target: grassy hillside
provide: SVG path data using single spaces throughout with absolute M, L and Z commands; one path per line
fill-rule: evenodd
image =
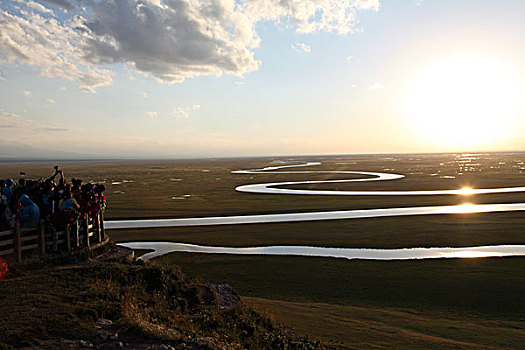
M 59 266 L 52 265 L 27 267 L 22 270 L 11 272 L 8 278 L 0 283 L 0 320 L 0 348 L 81 348 L 87 344 L 118 347 L 120 341 L 124 347 L 140 349 L 157 348 L 162 344 L 184 349 L 262 349 L 271 348 L 312 349 L 322 347 L 319 343 L 312 342 L 274 324 L 262 314 L 237 302 L 238 296 L 227 287 L 214 286 L 187 277 L 177 269 L 157 266 L 142 266 L 117 263 L 94 263 Z

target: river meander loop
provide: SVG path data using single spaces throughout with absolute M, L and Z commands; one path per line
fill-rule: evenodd
M 172 252 L 222 253 L 229 254 L 286 255 L 332 257 L 341 257 L 351 259 L 369 259 L 396 260 L 453 257 L 457 258 L 503 256 L 525 256 L 525 246 L 517 245 L 453 248 L 410 248 L 383 250 L 379 249 L 357 249 L 316 247 L 282 246 L 242 248 L 226 247 L 211 247 L 169 242 L 130 242 L 121 244 L 136 249 L 151 249 L 155 250 L 144 258 L 150 258 Z M 509 203 L 505 204 L 471 204 L 393 208 L 312 212 L 304 213 L 270 214 L 164 219 L 105 221 L 106 229 L 178 227 L 217 225 L 255 224 L 268 223 L 350 219 L 396 216 L 479 213 L 518 211 L 525 211 L 525 203 Z M 500 193 L 525 192 L 525 187 L 507 187 L 499 188 L 402 191 L 353 191 L 307 190 L 279 188 L 283 186 L 307 184 L 354 182 L 394 180 L 404 178 L 404 175 L 378 172 L 344 171 L 277 171 L 284 168 L 293 168 L 320 165 L 320 162 L 309 162 L 304 164 L 273 166 L 259 169 L 231 171 L 235 174 L 256 174 L 267 173 L 290 174 L 310 174 L 329 173 L 366 175 L 371 177 L 359 179 L 351 179 L 268 183 L 243 185 L 236 188 L 238 192 L 269 194 L 315 195 L 378 196 L 435 195 L 466 195 Z

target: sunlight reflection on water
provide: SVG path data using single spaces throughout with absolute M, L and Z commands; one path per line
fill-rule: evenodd
M 328 183 L 341 183 L 397 180 L 406 177 L 401 174 L 378 172 L 350 171 L 275 171 L 285 168 L 292 168 L 314 166 L 320 165 L 320 162 L 307 162 L 309 163 L 266 167 L 261 169 L 241 170 L 232 171 L 233 174 L 266 174 L 270 173 L 287 174 L 303 174 L 326 173 L 334 173 L 372 176 L 372 178 L 349 179 L 333 180 L 283 182 L 252 184 L 242 185 L 235 188 L 236 191 L 249 193 L 272 194 L 305 195 L 360 196 L 396 196 L 429 195 L 464 195 L 504 193 L 525 192 L 525 187 L 483 188 L 479 189 L 467 187 L 459 189 L 431 190 L 382 191 L 381 190 L 371 191 L 326 190 L 309 190 L 282 188 L 282 186 L 299 185 L 305 185 Z M 456 178 L 453 176 L 440 176 L 440 178 Z M 461 172 L 456 175 L 462 175 Z
M 166 227 L 185 227 L 192 226 L 225 225 L 289 222 L 353 219 L 381 217 L 419 215 L 452 214 L 484 213 L 495 212 L 518 211 L 525 211 L 525 203 L 495 204 L 474 204 L 467 203 L 459 205 L 395 208 L 333 211 L 298 213 L 273 214 L 232 216 L 167 219 L 127 220 L 111 221 L 104 221 L 105 229 L 151 228 Z

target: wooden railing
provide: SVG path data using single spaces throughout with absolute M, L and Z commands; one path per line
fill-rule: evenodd
M 46 225 L 42 219 L 39 225 L 33 228 L 21 228 L 18 222 L 15 223 L 14 229 L 0 232 L 0 257 L 11 258 L 20 264 L 26 257 L 33 257 L 37 255 L 44 257 L 52 250 L 54 238 L 53 232 L 46 232 Z M 66 225 L 64 229 L 57 232 L 57 246 L 59 251 L 64 252 L 71 253 L 73 249 L 72 243 L 79 243 L 73 241 L 72 234 L 76 239 L 76 232 L 73 231 L 78 229 L 78 237 L 83 240 L 83 244 L 80 248 L 88 248 L 94 245 L 98 245 L 106 240 L 104 228 L 104 218 L 103 211 L 90 215 L 84 214 L 79 218 L 75 224 Z

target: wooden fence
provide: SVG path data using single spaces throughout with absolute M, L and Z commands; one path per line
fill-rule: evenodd
M 39 225 L 33 228 L 21 228 L 17 221 L 14 230 L 0 231 L 0 257 L 10 258 L 18 263 L 27 258 L 38 256 L 45 257 L 47 253 L 51 251 L 53 246 L 54 234 L 51 232 L 46 232 L 46 225 L 42 219 Z M 79 240 L 83 240 L 82 248 L 88 248 L 93 245 L 98 245 L 106 240 L 104 228 L 104 218 L 103 211 L 91 215 L 85 214 L 81 216 L 75 224 L 66 225 L 64 230 L 57 231 L 57 246 L 59 251 L 64 252 L 71 253 L 77 237 L 76 230 L 78 230 L 78 234 Z

